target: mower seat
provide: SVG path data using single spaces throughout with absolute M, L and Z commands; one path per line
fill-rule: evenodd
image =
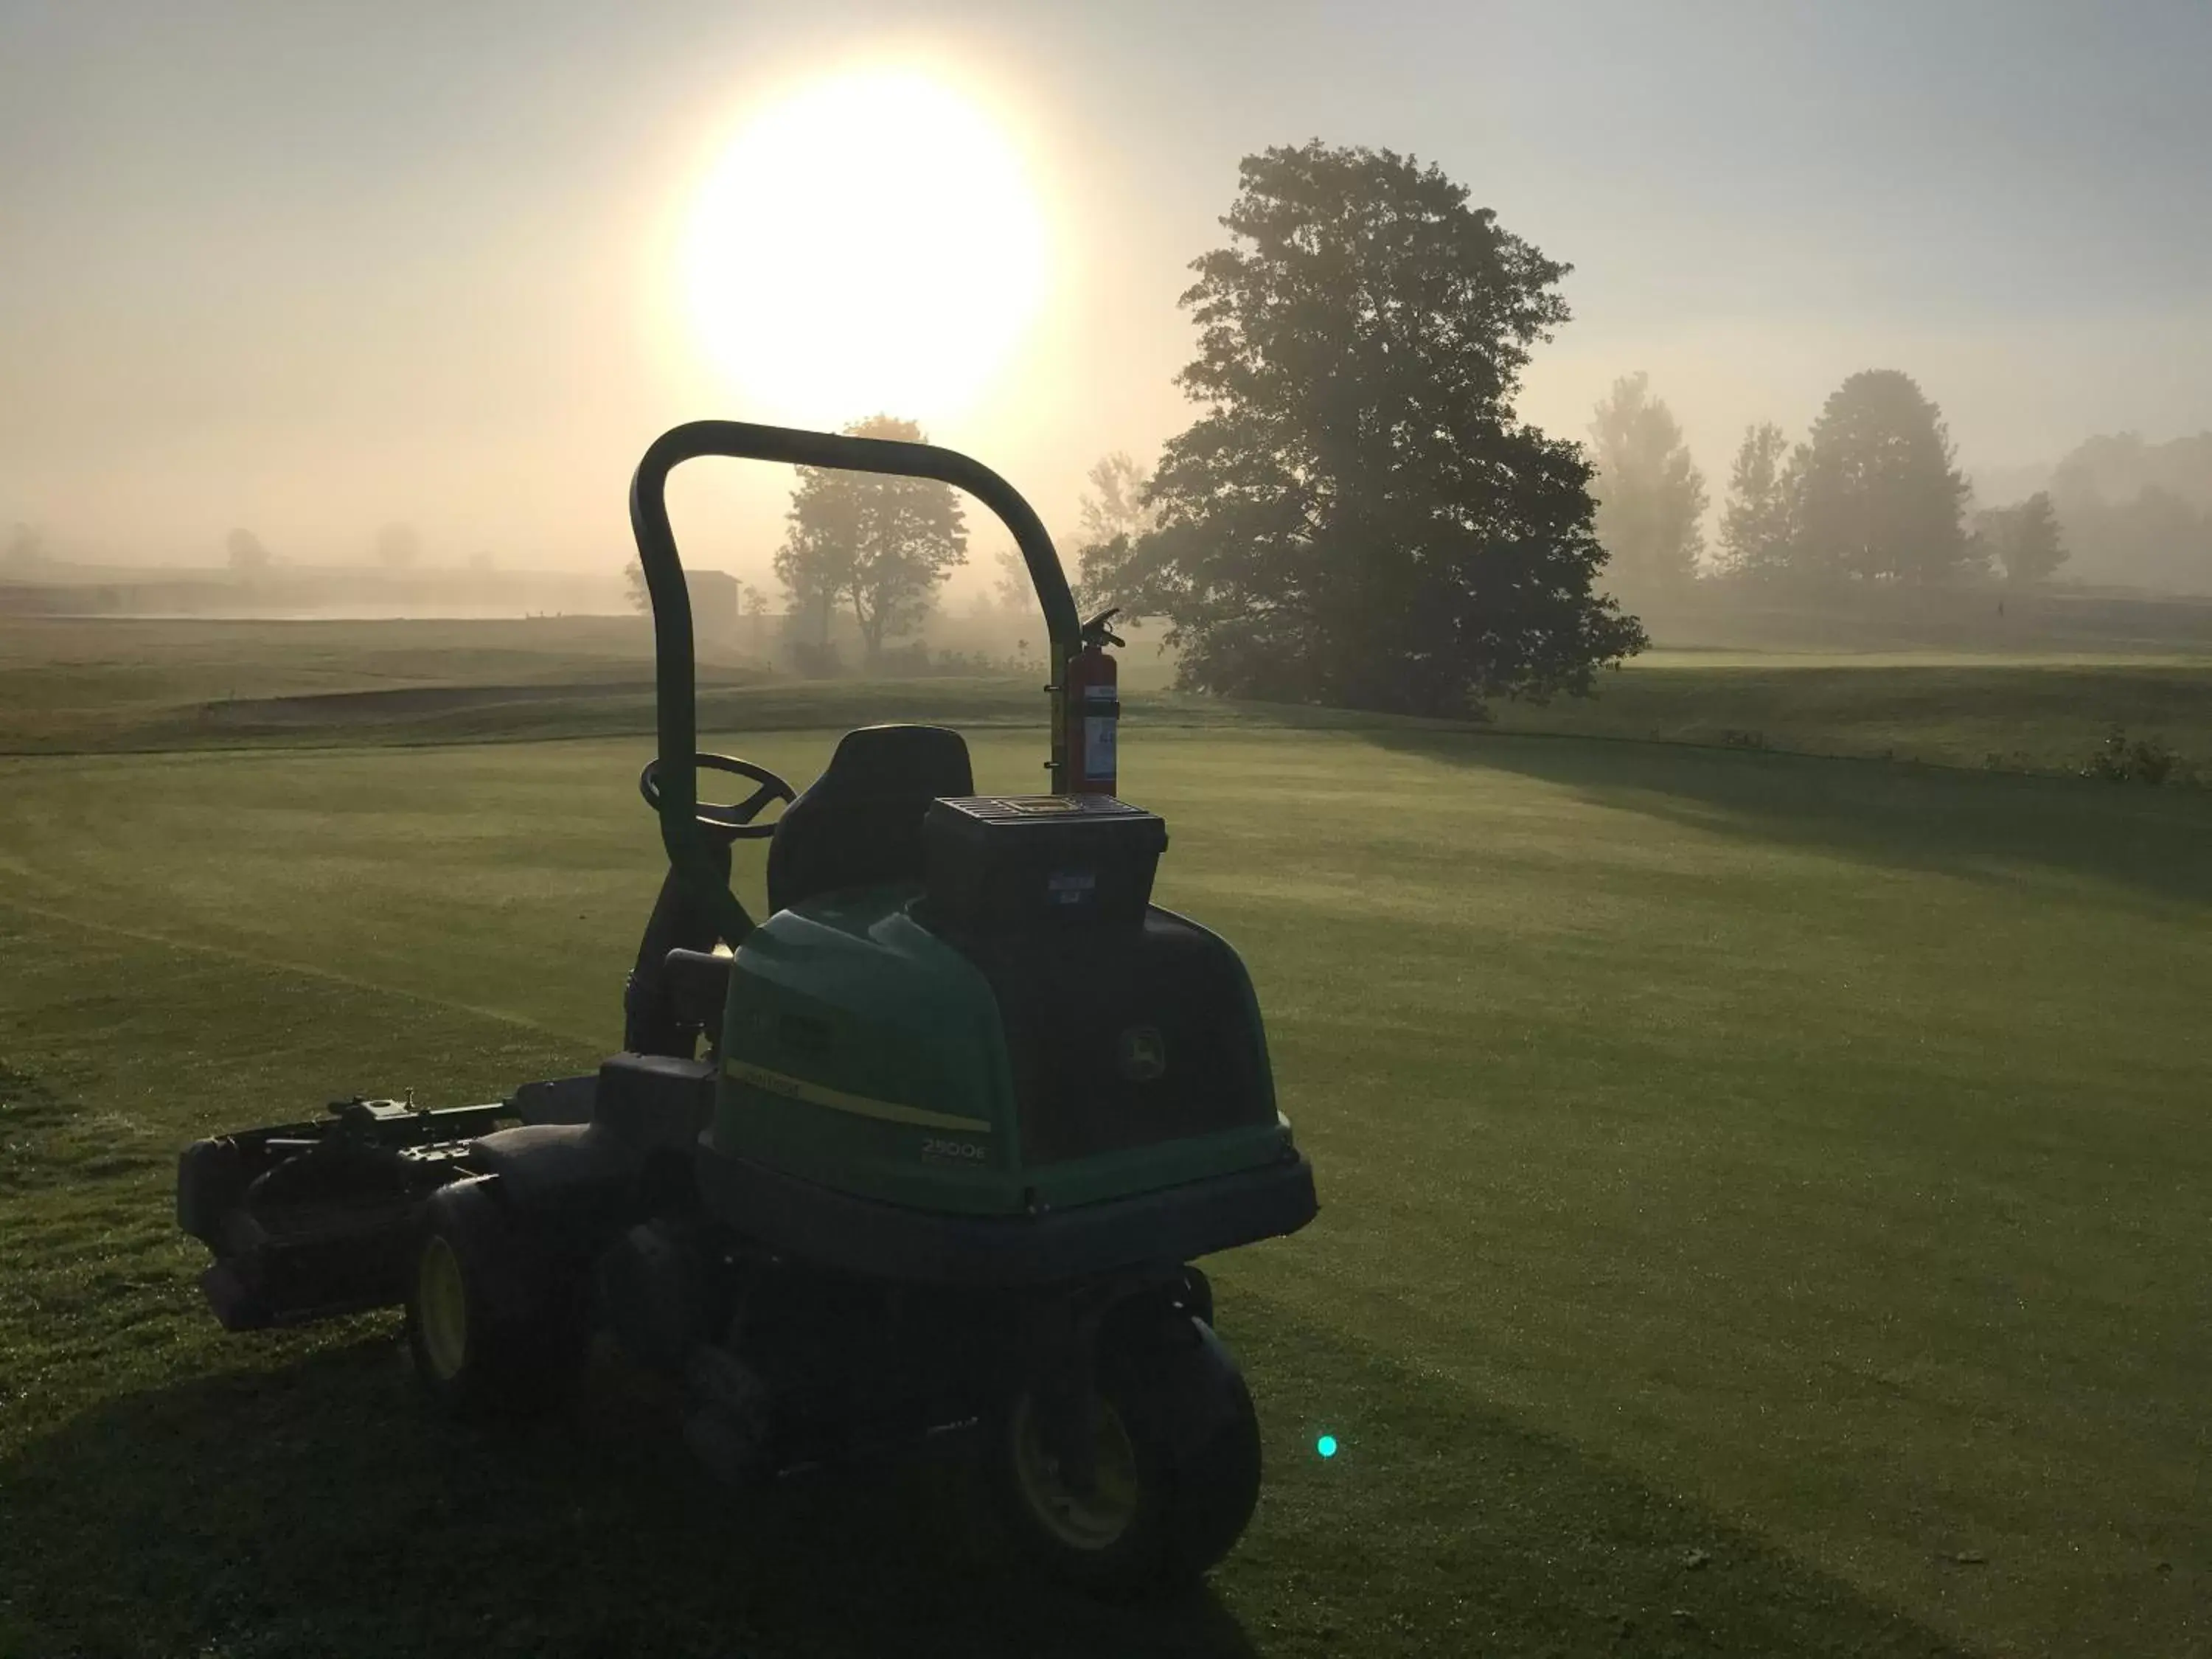
M 975 787 L 964 739 L 950 729 L 914 725 L 884 725 L 860 728 L 846 733 L 822 775 L 785 810 L 770 843 L 766 875 L 770 912 L 783 910 L 813 896 L 842 889 L 924 878 L 922 822 L 933 799 L 972 794 Z

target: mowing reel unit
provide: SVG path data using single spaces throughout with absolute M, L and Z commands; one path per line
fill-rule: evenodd
M 505 1102 L 428 1110 L 388 1099 L 337 1102 L 324 1117 L 200 1140 L 179 1161 L 178 1218 L 215 1256 L 202 1284 L 221 1322 L 242 1331 L 401 1305 L 418 1377 L 437 1408 L 471 1419 L 540 1411 L 563 1396 L 599 1334 L 678 1388 L 687 1440 L 716 1474 L 738 1485 L 961 1429 L 973 1431 L 1012 1534 L 1041 1565 L 1102 1593 L 1128 1594 L 1190 1580 L 1233 1547 L 1257 1501 L 1261 1448 L 1250 1395 L 1213 1326 L 1212 1291 L 1197 1259 L 1301 1228 L 1316 1212 L 1311 1171 L 1278 1111 L 1257 1005 L 1242 961 L 1219 936 L 1150 902 L 1166 825 L 1116 796 L 1117 694 L 1108 614 L 1081 625 L 1055 553 L 1028 504 L 991 471 L 942 448 L 726 422 L 696 422 L 664 434 L 637 468 L 629 507 L 655 624 L 659 754 L 640 779 L 669 862 L 624 993 L 625 1048 L 592 1074 L 525 1085 Z M 891 724 L 850 732 L 804 792 L 755 763 L 697 752 L 691 611 L 663 497 L 673 466 L 709 454 L 934 478 L 983 500 L 1012 531 L 1044 609 L 1054 650 L 1047 793 L 979 796 L 958 733 Z M 757 922 L 730 884 L 732 845 L 768 840 L 766 917 Z M 742 778 L 751 790 L 732 805 L 700 802 L 701 770 Z

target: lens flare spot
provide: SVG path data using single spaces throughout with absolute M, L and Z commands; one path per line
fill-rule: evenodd
M 1333 1458 L 1338 1451 L 1338 1440 L 1334 1435 L 1323 1434 L 1316 1441 L 1316 1452 L 1323 1460 Z

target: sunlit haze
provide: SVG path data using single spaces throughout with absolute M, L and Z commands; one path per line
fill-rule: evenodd
M 1743 428 L 1767 418 L 1800 433 L 1848 374 L 1901 368 L 1941 405 L 1969 471 L 2045 466 L 2092 434 L 2133 429 L 2162 440 L 2212 425 L 2212 13 L 2198 3 L 1645 7 L 1623 0 L 1463 6 L 836 4 L 800 8 L 516 3 L 283 7 L 18 2 L 0 13 L 0 526 L 22 521 L 71 556 L 212 563 L 235 525 L 300 561 L 358 559 L 392 520 L 416 527 L 428 562 L 615 569 L 626 556 L 625 477 L 654 431 L 702 415 L 838 424 L 881 411 L 909 417 L 1007 473 L 1066 532 L 1092 461 L 1113 449 L 1147 460 L 1188 416 L 1171 381 L 1194 343 L 1176 301 L 1234 194 L 1241 155 L 1310 137 L 1407 149 L 1437 163 L 1548 255 L 1569 262 L 1574 321 L 1534 356 L 1521 412 L 1577 439 L 1615 377 L 1647 369 L 1717 492 Z M 704 556 L 765 581 L 788 483 L 764 474 L 681 488 L 678 521 Z
M 689 314 L 701 344 L 750 411 L 789 424 L 836 427 L 859 413 L 889 410 L 929 422 L 964 412 L 1006 368 L 1037 312 L 1047 276 L 1044 220 L 1012 141 L 958 93 L 919 72 L 890 69 L 848 74 L 801 87 L 750 117 L 698 196 L 684 259 Z

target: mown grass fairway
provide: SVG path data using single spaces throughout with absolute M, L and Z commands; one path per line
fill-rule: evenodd
M 1146 732 L 1127 732 L 1123 790 L 1170 820 L 1159 897 L 1220 927 L 1248 956 L 1269 1019 L 1283 1100 L 1319 1170 L 1325 1212 L 1308 1233 L 1218 1263 L 1223 1329 L 1244 1358 L 1268 1436 L 1269 1482 L 1253 1532 L 1194 1605 L 1105 1611 L 1012 1578 L 955 1462 L 822 1480 L 737 1502 L 695 1470 L 651 1398 L 605 1370 L 574 1417 L 519 1437 L 436 1429 L 415 1409 L 391 1317 L 287 1336 L 225 1338 L 203 1313 L 168 1207 L 173 1153 L 193 1134 L 278 1118 L 356 1089 L 476 1099 L 591 1060 L 616 1038 L 620 981 L 659 875 L 653 829 L 633 788 L 646 740 L 0 759 L 0 1654 L 1565 1654 L 2212 1653 L 2207 1084 L 2212 1057 L 2212 794 L 1555 737 L 1231 727 Z M 805 779 L 836 733 L 795 730 L 709 739 Z M 986 787 L 1033 787 L 1039 737 L 983 730 L 974 741 Z

